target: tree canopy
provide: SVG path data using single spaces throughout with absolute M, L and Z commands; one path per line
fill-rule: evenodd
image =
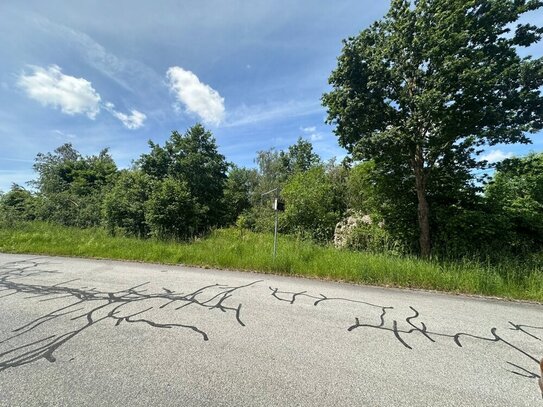
M 339 143 L 358 159 L 373 160 L 381 172 L 399 174 L 410 181 L 418 203 L 419 244 L 422 255 L 429 256 L 431 246 L 428 196 L 432 178 L 438 172 L 449 178 L 470 179 L 469 171 L 486 166 L 486 162 L 476 159 L 483 146 L 501 143 L 529 143 L 527 133 L 539 130 L 543 127 L 543 100 L 540 89 L 543 84 L 543 59 L 521 58 L 517 50 L 539 41 L 543 30 L 531 24 L 516 23 L 523 14 L 541 7 L 542 1 L 512 0 L 418 0 L 412 3 L 406 0 L 393 0 L 388 14 L 355 37 L 346 40 L 336 68 L 328 79 L 333 89 L 321 99 L 328 110 L 328 122 L 334 124 Z
M 165 143 L 163 147 L 150 141 L 151 153 L 142 154 L 137 164 L 143 172 L 156 179 L 162 180 L 168 177 L 184 182 L 190 193 L 197 200 L 202 218 L 198 224 L 200 228 L 208 228 L 214 225 L 220 225 L 223 217 L 223 198 L 227 175 L 228 164 L 223 155 L 219 153 L 216 142 L 212 134 L 204 128 L 200 123 L 188 129 L 183 135 L 174 130 L 170 137 Z

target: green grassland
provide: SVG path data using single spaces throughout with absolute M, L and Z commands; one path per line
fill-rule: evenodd
M 0 252 L 25 253 L 101 258 L 234 269 L 337 280 L 364 284 L 418 288 L 543 302 L 543 269 L 540 262 L 534 260 L 526 261 L 510 260 L 499 263 L 485 263 L 469 260 L 450 262 L 431 260 L 422 260 L 415 257 L 347 251 L 318 245 L 289 236 L 280 236 L 277 259 L 272 258 L 273 236 L 234 229 L 222 229 L 212 232 L 208 237 L 183 243 L 171 241 L 146 240 L 108 235 L 104 229 L 79 229 L 38 222 L 0 225 Z

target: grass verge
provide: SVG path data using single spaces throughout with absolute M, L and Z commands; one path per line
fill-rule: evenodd
M 375 285 L 408 287 L 543 302 L 543 269 L 541 265 L 533 262 L 505 261 L 499 264 L 489 264 L 465 260 L 452 262 L 427 261 L 412 257 L 344 251 L 320 246 L 288 236 L 280 236 L 277 259 L 272 259 L 273 236 L 229 229 L 216 230 L 207 238 L 187 243 L 170 242 L 111 236 L 101 229 L 79 229 L 38 222 L 32 222 L 12 226 L 0 225 L 0 252 L 25 253 L 88 257 L 224 268 L 322 278 Z

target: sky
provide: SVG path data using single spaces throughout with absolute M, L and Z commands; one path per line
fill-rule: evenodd
M 155 2 L 140 0 L 93 1 L 29 0 L 2 0 L 0 7 L 0 166 L 0 190 L 7 191 L 13 182 L 22 184 L 34 178 L 32 164 L 37 153 L 51 151 L 68 141 L 84 155 L 96 154 L 107 146 L 120 168 L 130 167 L 132 161 L 148 150 L 148 139 L 162 144 L 174 130 L 182 132 L 200 121 L 214 134 L 220 150 L 228 160 L 242 166 L 253 166 L 257 150 L 284 149 L 302 137 L 312 142 L 316 152 L 325 159 L 345 157 L 346 152 L 338 146 L 332 126 L 325 124 L 326 112 L 320 101 L 322 94 L 330 89 L 327 81 L 341 51 L 342 39 L 356 35 L 386 13 L 390 2 L 371 0 L 250 0 L 163 0 Z M 538 133 L 530 146 L 494 146 L 484 156 L 491 161 L 543 150 L 542 136 Z M 543 25 L 543 10 L 525 17 L 532 23 Z M 526 52 L 538 57 L 543 55 L 543 44 L 537 44 Z

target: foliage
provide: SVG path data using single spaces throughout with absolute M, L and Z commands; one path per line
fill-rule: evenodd
M 523 158 L 508 159 L 499 164 L 495 176 L 487 187 L 485 193 L 493 210 L 504 215 L 511 224 L 511 233 L 514 237 L 510 241 L 513 248 L 520 252 L 539 250 L 543 249 L 543 153 L 533 153 Z
M 324 166 L 326 175 L 332 186 L 333 201 L 332 206 L 336 212 L 343 214 L 349 209 L 348 198 L 348 188 L 347 186 L 350 175 L 350 169 L 346 162 L 337 163 L 335 158 L 331 158 Z
M 247 228 L 257 232 L 264 233 L 273 232 L 275 224 L 275 213 L 272 207 L 271 199 L 267 199 L 261 204 L 252 207 L 243 214 L 244 220 L 244 224 Z M 287 231 L 284 225 L 284 214 L 280 213 L 279 216 L 279 229 L 282 233 Z
M 281 188 L 289 177 L 283 156 L 284 152 L 277 151 L 273 148 L 265 151 L 258 151 L 255 159 L 258 169 L 258 183 L 251 199 L 253 205 L 258 205 L 261 201 L 261 194 L 277 188 Z
M 251 198 L 258 184 L 258 172 L 254 169 L 241 168 L 233 165 L 228 173 L 228 177 L 225 185 L 224 194 L 224 205 L 226 209 L 225 214 L 225 223 L 230 225 L 236 222 L 237 218 L 251 207 Z
M 365 161 L 354 166 L 351 171 L 347 183 L 347 196 L 349 208 L 359 211 L 366 214 L 379 213 L 380 209 L 376 178 L 375 165 L 373 161 Z
M 346 243 L 346 247 L 358 251 L 366 251 L 376 253 L 386 252 L 391 253 L 401 253 L 402 251 L 384 227 L 374 221 L 371 223 L 361 223 L 354 227 L 349 235 Z
M 116 165 L 107 149 L 102 150 L 97 156 L 92 156 L 84 157 L 69 143 L 61 146 L 52 153 L 43 154 L 39 153 L 36 158 L 34 168 L 38 175 L 37 180 L 33 183 L 42 194 L 47 195 L 63 192 L 69 192 L 76 196 L 83 196 L 90 195 L 97 190 L 101 189 L 108 184 L 117 171 Z
M 538 41 L 543 30 L 530 24 L 518 24 L 513 33 L 509 27 L 526 12 L 540 8 L 542 3 L 538 1 L 514 0 L 492 1 L 468 0 L 422 0 L 411 3 L 406 0 L 393 0 L 388 14 L 356 37 L 346 40 L 336 68 L 329 80 L 334 89 L 323 96 L 323 103 L 328 109 L 328 122 L 334 124 L 339 143 L 360 159 L 373 160 L 381 174 L 395 173 L 399 179 L 410 179 L 416 193 L 420 251 L 425 256 L 430 255 L 430 207 L 428 199 L 437 183 L 432 183 L 432 177 L 455 179 L 454 185 L 471 178 L 470 170 L 486 165 L 475 158 L 484 144 L 530 142 L 525 132 L 535 132 L 543 127 L 543 99 L 539 91 L 543 83 L 543 59 L 521 58 L 516 51 L 520 47 L 526 47 Z
M 173 148 L 167 141 L 165 148 L 157 146 L 132 169 L 118 171 L 106 149 L 96 156 L 84 157 L 69 145 L 62 146 L 53 153 L 39 155 L 36 164 L 38 177 L 34 184 L 38 189 L 34 193 L 14 184 L 12 190 L 0 197 L 0 220 L 14 224 L 20 221 L 39 219 L 61 224 L 88 227 L 103 225 L 109 233 L 145 238 L 150 237 L 184 239 L 201 234 L 210 227 L 207 214 L 209 207 L 200 203 L 202 199 L 194 196 L 183 176 L 171 168 L 192 162 L 192 157 L 178 158 L 186 153 L 172 154 Z M 261 199 L 259 191 L 281 179 L 282 197 L 287 200 L 286 213 L 279 213 L 279 232 L 310 238 L 319 243 L 329 243 L 337 221 L 350 211 L 355 210 L 379 220 L 384 219 L 384 227 L 361 225 L 352 235 L 348 244 L 352 249 L 363 251 L 412 252 L 416 238 L 416 194 L 412 175 L 402 164 L 385 172 L 373 161 L 360 162 L 351 167 L 347 161 L 338 164 L 333 160 L 319 166 L 320 159 L 304 161 L 311 164 L 309 168 L 302 166 L 292 172 L 288 168 L 286 156 L 297 150 L 292 147 L 284 151 L 270 151 L 260 156 L 266 158 L 258 170 L 231 166 L 223 187 L 221 223 L 262 232 L 273 232 L 275 215 L 271 205 L 271 195 Z M 438 168 L 429 182 L 428 200 L 433 209 L 429 220 L 434 231 L 432 241 L 435 255 L 444 258 L 460 258 L 467 255 L 482 258 L 536 256 L 542 249 L 542 154 L 532 154 L 527 157 L 505 161 L 499 165 L 491 183 L 487 185 L 484 196 L 478 193 L 470 177 L 454 177 Z M 156 164 L 157 159 L 167 157 L 170 164 L 163 166 Z M 310 143 L 296 143 L 311 152 Z M 165 169 L 165 176 L 159 175 L 160 168 Z M 144 162 L 147 173 L 142 170 Z
M 299 172 L 304 172 L 321 164 L 321 160 L 319 156 L 313 152 L 313 146 L 309 141 L 305 140 L 300 137 L 295 144 L 289 146 L 287 152 L 281 152 L 280 156 L 284 163 L 285 171 L 287 175 L 290 175 Z
M 486 186 L 484 195 L 464 196 L 463 200 L 457 202 L 450 200 L 438 206 L 434 213 L 435 231 L 434 242 L 436 253 L 442 257 L 453 258 L 468 255 L 488 258 L 494 260 L 506 257 L 523 257 L 543 250 L 543 169 L 542 154 L 531 154 L 526 157 L 506 160 L 498 164 L 496 173 L 490 183 Z
M 105 194 L 102 207 L 102 214 L 105 226 L 110 233 L 115 234 L 117 231 L 124 235 L 129 235 L 143 238 L 148 236 L 150 231 L 145 219 L 145 204 L 149 198 L 154 183 L 151 177 L 144 173 L 138 170 L 122 170 L 116 180 L 111 189 Z
M 36 215 L 36 197 L 27 190 L 17 184 L 13 184 L 10 190 L 6 193 L 0 195 L 0 218 L 5 221 L 11 222 L 35 220 Z
M 318 241 L 325 242 L 330 241 L 333 234 L 334 228 L 339 218 L 339 214 L 335 211 L 334 204 L 333 186 L 326 174 L 322 166 L 313 168 L 305 172 L 300 172 L 293 175 L 289 180 L 282 191 L 282 195 L 285 200 L 286 207 L 285 214 L 285 223 L 288 231 L 300 234 L 307 234 Z
M 196 200 L 201 210 L 197 212 L 202 216 L 192 223 L 198 227 L 196 233 L 203 232 L 211 227 L 223 224 L 225 216 L 223 205 L 224 190 L 227 177 L 228 164 L 223 155 L 218 152 L 216 142 L 211 133 L 198 123 L 187 130 L 184 136 L 174 131 L 163 147 L 150 141 L 151 152 L 147 154 L 142 154 L 137 163 L 143 172 L 156 179 L 161 180 L 169 177 L 185 183 L 192 198 Z
M 386 234 L 392 237 L 389 239 L 395 243 L 387 243 L 387 246 L 393 246 L 395 251 L 401 249 L 413 253 L 416 248 L 417 233 L 416 196 L 410 175 L 400 168 L 392 169 L 388 172 L 380 171 L 374 161 L 364 161 L 354 165 L 350 172 L 347 184 L 347 201 L 350 209 L 369 215 L 375 218 L 384 220 Z
M 469 209 L 454 205 L 447 207 L 441 207 L 434 211 L 433 221 L 435 225 L 436 232 L 434 236 L 435 255 L 444 258 L 453 259 L 462 256 L 468 256 L 488 259 L 490 261 L 495 261 L 501 258 L 513 255 L 511 245 L 514 237 L 511 233 L 509 220 L 503 212 L 493 212 L 489 206 L 481 199 L 480 203 Z
M 295 144 L 289 146 L 287 150 L 277 151 L 273 149 L 258 152 L 255 161 L 258 167 L 256 175 L 256 181 L 252 190 L 251 199 L 251 208 L 246 212 L 247 218 L 247 222 L 253 230 L 261 232 L 268 232 L 274 230 L 274 220 L 275 216 L 272 207 L 271 200 L 275 197 L 270 194 L 263 197 L 263 194 L 276 189 L 282 190 L 292 177 L 297 174 L 306 172 L 323 164 L 319 156 L 313 152 L 313 146 L 309 141 L 299 138 Z M 288 225 L 288 222 L 282 214 L 279 215 L 279 230 L 286 232 L 293 231 Z
M 69 144 L 64 144 L 51 153 L 37 155 L 34 166 L 39 178 L 32 183 L 38 189 L 39 205 L 37 209 L 37 217 L 44 220 L 51 220 L 64 225 L 70 225 L 83 227 L 96 226 L 101 223 L 100 210 L 104 193 L 117 174 L 117 167 L 107 149 L 102 150 L 97 156 L 83 156 Z
M 289 177 L 298 172 L 304 172 L 322 164 L 320 157 L 313 152 L 313 146 L 309 141 L 299 138 L 295 144 L 289 146 L 287 150 L 277 151 L 273 149 L 258 152 L 255 161 L 258 167 L 259 181 L 257 189 L 255 193 L 253 201 L 258 202 L 262 193 L 269 191 L 275 188 L 282 188 L 287 181 Z
M 149 199 L 145 204 L 145 220 L 149 227 L 152 236 L 163 239 L 165 238 L 184 239 L 194 236 L 197 230 L 201 230 L 198 224 L 198 220 L 204 218 L 200 215 L 205 211 L 191 195 L 187 182 L 170 177 L 167 177 L 162 180 L 156 182 L 150 194 Z

